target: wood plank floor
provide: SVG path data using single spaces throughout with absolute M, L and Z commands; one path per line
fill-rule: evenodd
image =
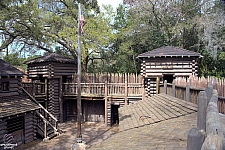
M 119 129 L 120 131 L 124 131 L 146 125 L 152 124 L 166 120 L 167 120 L 171 119 L 197 112 L 198 109 L 196 104 L 190 103 L 180 99 L 164 94 L 159 94 L 154 96 L 130 105 L 119 108 Z

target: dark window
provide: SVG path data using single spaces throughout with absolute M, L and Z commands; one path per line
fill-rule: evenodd
M 166 73 L 163 77 L 163 80 L 167 80 L 167 83 L 172 83 L 174 78 L 173 75 L 166 75 Z
M 1 82 L 0 85 L 0 91 L 9 91 L 9 82 Z
M 12 118 L 7 120 L 7 127 L 8 133 L 12 133 L 19 130 L 22 130 L 23 128 L 24 117 L 22 116 L 20 117 Z

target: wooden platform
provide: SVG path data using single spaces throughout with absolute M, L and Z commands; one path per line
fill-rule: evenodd
M 138 102 L 134 104 L 119 108 L 119 127 L 120 131 L 123 131 L 139 127 L 146 125 L 152 124 L 166 120 L 179 117 L 182 116 L 196 112 L 197 112 L 198 109 L 196 104 L 190 103 L 180 99 L 164 94 L 159 94 L 154 96 Z

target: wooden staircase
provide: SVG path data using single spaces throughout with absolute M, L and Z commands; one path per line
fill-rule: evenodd
M 42 138 L 43 136 L 43 141 L 46 141 L 60 134 L 59 132 L 58 125 L 58 120 L 46 109 L 30 94 L 22 87 L 21 88 L 23 93 L 27 96 L 34 102 L 41 107 L 40 108 L 39 110 L 36 110 L 37 120 L 37 132 Z

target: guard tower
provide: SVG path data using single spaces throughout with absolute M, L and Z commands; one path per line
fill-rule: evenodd
M 54 53 L 49 54 L 49 55 L 33 59 L 26 62 L 28 66 L 28 76 L 32 81 L 32 83 L 35 83 L 32 96 L 33 95 L 37 101 L 45 107 L 52 114 L 58 119 L 62 122 L 63 122 L 63 117 L 67 110 L 63 108 L 63 104 L 62 87 L 62 83 L 71 82 L 72 78 L 72 76 L 76 71 L 77 73 L 77 61 L 73 59 Z M 75 107 L 75 103 L 73 100 L 73 104 L 69 104 L 74 106 L 73 109 L 77 109 Z M 69 101 L 68 101 L 64 103 L 69 103 Z M 77 110 L 73 110 L 74 113 Z
M 145 93 L 146 97 L 152 96 L 152 95 L 156 94 L 157 89 L 156 84 L 156 82 L 163 82 L 163 80 L 167 80 L 168 83 L 172 83 L 173 79 L 177 77 L 187 77 L 187 78 L 192 75 L 196 76 L 198 71 L 198 67 L 197 60 L 202 57 L 199 53 L 180 48 L 171 46 L 167 46 L 159 48 L 158 48 L 148 52 L 138 55 L 138 58 L 142 60 L 141 69 L 141 75 L 142 75 L 144 79 Z

